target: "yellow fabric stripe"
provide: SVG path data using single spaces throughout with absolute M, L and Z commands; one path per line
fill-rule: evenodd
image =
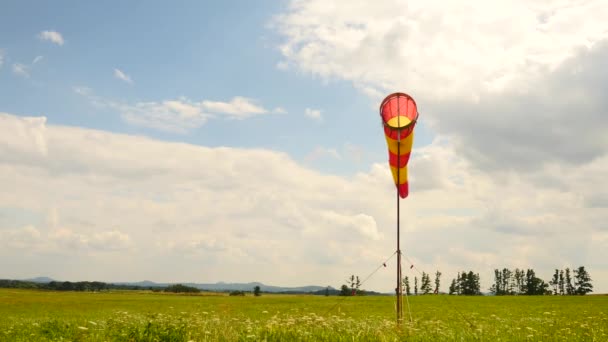
M 393 128 L 397 128 L 407 126 L 411 121 L 408 117 L 404 116 L 395 116 L 387 121 L 386 124 Z
M 400 151 L 401 155 L 403 155 L 411 152 L 412 147 L 413 143 L 413 138 L 414 132 L 412 131 L 405 139 L 401 139 L 401 144 Z M 396 156 L 398 153 L 398 145 L 399 145 L 398 141 L 391 138 L 389 136 L 385 135 L 388 147 L 391 153 L 395 154 Z
M 406 183 L 407 181 L 408 176 L 407 175 L 407 167 L 404 167 L 399 169 L 399 185 Z M 392 166 L 391 165 L 391 169 L 393 176 L 393 178 L 396 185 L 397 183 L 397 168 Z

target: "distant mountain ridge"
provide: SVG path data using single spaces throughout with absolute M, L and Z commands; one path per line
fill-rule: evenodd
M 36 278 L 24 279 L 24 281 L 27 281 L 37 283 L 48 283 L 54 281 L 52 278 L 46 277 L 34 277 Z
M 227 283 L 223 282 L 211 283 L 190 283 L 186 282 L 166 283 L 157 283 L 146 280 L 139 282 L 129 282 L 113 283 L 116 284 L 132 285 L 146 287 L 165 287 L 170 285 L 179 283 L 180 284 L 197 288 L 201 290 L 216 291 L 252 291 L 255 286 L 259 286 L 262 292 L 278 293 L 285 292 L 307 293 L 324 290 L 328 287 L 312 285 L 295 287 L 286 287 L 267 285 L 259 282 L 239 283 Z M 331 286 L 329 290 L 333 289 Z
M 124 285 L 144 287 L 165 287 L 176 284 L 180 284 L 197 288 L 201 290 L 216 291 L 253 291 L 255 286 L 260 286 L 261 292 L 276 293 L 281 293 L 285 292 L 292 293 L 308 293 L 322 291 L 326 290 L 329 287 L 313 285 L 294 287 L 286 287 L 267 285 L 259 282 L 239 283 L 228 283 L 224 282 L 210 283 L 173 282 L 171 283 L 159 283 L 148 280 L 136 282 L 104 282 L 109 284 Z M 34 277 L 36 278 L 25 279 L 23 280 L 38 283 L 48 283 L 54 281 L 59 281 L 48 277 Z M 333 291 L 337 290 L 330 286 L 328 290 Z

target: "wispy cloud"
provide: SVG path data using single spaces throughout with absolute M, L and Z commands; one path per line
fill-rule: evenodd
M 29 71 L 30 67 L 26 65 L 20 63 L 16 63 L 12 65 L 12 71 L 17 75 L 28 78 L 30 76 Z
M 134 104 L 110 104 L 120 111 L 123 119 L 130 124 L 140 126 L 177 133 L 186 133 L 190 130 L 201 126 L 208 120 L 209 114 L 204 112 L 197 103 L 195 103 L 186 98 L 181 98 L 174 100 L 169 100 L 158 102 L 138 102 Z
M 133 82 L 130 76 L 123 72 L 122 70 L 115 68 L 114 71 L 114 76 L 119 79 L 129 84 L 133 84 Z
M 237 96 L 228 102 L 203 100 L 199 102 L 191 100 L 185 97 L 170 100 L 127 103 L 108 100 L 95 95 L 91 89 L 83 86 L 77 86 L 73 88 L 74 92 L 87 98 L 93 105 L 109 107 L 119 111 L 123 119 L 130 124 L 140 126 L 177 133 L 185 133 L 204 124 L 210 119 L 214 118 L 243 119 L 258 115 L 273 113 L 278 114 L 287 112 L 282 108 L 278 107 L 270 111 L 259 105 L 252 99 Z
M 0 50 L 0 67 L 2 67 L 4 60 L 4 52 L 1 48 Z
M 38 34 L 38 38 L 44 41 L 49 41 L 55 44 L 62 46 L 64 43 L 64 39 L 62 35 L 59 32 L 55 31 L 45 31 L 47 30 L 43 31 Z
M 202 101 L 200 104 L 203 109 L 209 112 L 227 115 L 228 117 L 236 119 L 242 119 L 256 115 L 268 113 L 268 110 L 256 104 L 255 100 L 249 98 L 237 96 L 228 102 L 214 101 Z
M 314 120 L 319 122 L 323 121 L 322 113 L 321 110 L 317 109 L 306 108 L 305 111 L 305 115 L 310 118 Z
M 284 71 L 288 70 L 289 68 L 289 66 L 287 62 L 283 61 L 280 62 L 276 64 L 277 69 Z
M 276 107 L 273 111 L 273 113 L 278 114 L 286 114 L 287 112 L 284 108 L 280 107 Z
M 31 64 L 15 63 L 12 65 L 12 69 L 13 73 L 22 77 L 29 78 L 31 73 L 32 68 L 43 59 L 43 56 L 36 56 L 33 60 Z

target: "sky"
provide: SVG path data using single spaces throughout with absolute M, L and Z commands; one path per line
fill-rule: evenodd
M 339 287 L 352 274 L 365 278 L 389 259 L 362 287 L 389 293 L 395 289 L 396 214 L 395 195 L 378 108 L 384 96 L 397 91 L 410 94 L 418 103 L 419 116 L 409 168 L 410 195 L 401 202 L 401 243 L 407 277 L 441 271 L 443 292 L 460 270 L 480 273 L 483 292 L 490 288 L 495 268 L 532 268 L 547 282 L 555 270 L 583 266 L 590 272 L 595 293 L 608 293 L 608 97 L 608 3 L 604 1 L 419 1 L 389 0 L 377 2 L 308 0 L 256 1 L 159 1 L 49 2 L 4 0 L 0 21 L 0 278 L 24 279 L 39 276 L 71 281 L 244 282 L 256 281 L 279 286 L 317 285 Z

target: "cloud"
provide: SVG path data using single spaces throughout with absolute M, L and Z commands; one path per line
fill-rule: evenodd
M 139 102 L 132 105 L 126 104 L 112 104 L 112 106 L 119 110 L 123 119 L 128 123 L 133 125 L 146 127 L 166 131 L 178 133 L 185 133 L 190 130 L 199 127 L 205 123 L 211 115 L 204 113 L 199 105 L 185 98 L 158 102 Z
M 27 78 L 29 78 L 30 75 L 29 72 L 30 67 L 26 65 L 20 63 L 16 63 L 12 65 L 12 71 L 17 75 Z
M 115 68 L 114 71 L 114 77 L 123 81 L 129 84 L 133 84 L 133 82 L 130 76 L 129 76 L 119 69 Z
M 386 92 L 395 89 L 410 89 L 414 96 L 438 99 L 447 97 L 471 99 L 482 91 L 500 91 L 524 84 L 529 78 L 554 69 L 582 48 L 590 48 L 608 36 L 604 19 L 608 13 L 608 6 L 605 1 L 566 1 L 567 5 L 550 1 L 501 1 L 490 4 L 481 0 L 467 3 L 431 3 L 424 1 L 391 0 L 376 4 L 362 2 L 351 4 L 346 8 L 318 0 L 291 2 L 288 10 L 274 19 L 273 26 L 285 38 L 280 48 L 286 62 L 300 70 L 329 79 L 346 79 L 365 89 L 376 89 Z
M 0 51 L 0 66 L 1 68 L 4 62 L 4 52 L 1 48 Z
M 608 127 L 608 102 L 598 90 L 608 86 L 608 73 L 603 66 L 608 58 L 608 41 L 594 45 L 593 49 L 579 53 L 566 61 L 552 72 L 529 82 L 536 91 L 519 92 L 514 90 L 496 94 L 485 94 L 477 103 L 468 103 L 448 101 L 431 105 L 433 125 L 437 130 L 455 138 L 460 151 L 480 167 L 497 170 L 515 170 L 525 172 L 538 168 L 542 164 L 555 163 L 579 164 L 590 161 L 605 153 L 608 143 L 605 131 Z
M 603 155 L 608 147 L 608 139 L 605 132 L 608 127 L 608 102 L 600 90 L 608 87 L 608 74 L 605 62 L 608 58 L 608 31 L 602 17 L 608 14 L 608 5 L 603 1 L 569 2 L 565 7 L 548 1 L 529 2 L 519 1 L 500 2 L 489 5 L 480 1 L 464 6 L 460 4 L 434 4 L 418 1 L 389 1 L 377 6 L 361 2 L 344 9 L 318 0 L 292 2 L 288 10 L 274 19 L 274 27 L 284 38 L 280 48 L 286 62 L 300 70 L 329 79 L 347 80 L 375 103 L 381 102 L 382 94 L 399 89 L 409 92 L 417 99 L 422 121 L 435 133 L 446 138 L 467 161 L 477 168 L 493 173 L 528 172 L 554 164 L 583 165 Z M 394 16 L 395 9 L 400 9 L 401 16 Z M 574 24 L 583 19 L 585 25 Z
M 256 115 L 268 113 L 268 111 L 256 104 L 254 100 L 248 98 L 236 96 L 229 102 L 211 101 L 205 100 L 200 103 L 201 108 L 211 113 L 217 113 L 225 115 L 230 118 L 237 119 L 244 119 Z
M 272 112 L 276 114 L 286 114 L 287 112 L 284 108 L 280 107 L 276 107 Z
M 28 248 L 32 246 L 40 243 L 41 235 L 40 231 L 31 225 L 28 225 L 23 227 L 15 229 L 9 229 L 0 231 L 0 243 L 11 248 L 15 248 L 19 249 L 24 248 Z
M 382 237 L 377 228 L 376 222 L 373 217 L 365 214 L 349 215 L 345 215 L 331 211 L 321 212 L 321 217 L 325 220 L 327 220 L 330 226 L 341 232 L 345 231 L 358 233 L 365 238 L 368 238 L 374 240 L 380 240 Z M 340 232 L 339 236 L 343 234 Z
M 74 86 L 74 92 L 86 98 L 95 106 L 112 108 L 120 113 L 123 120 L 130 124 L 170 132 L 183 134 L 204 124 L 210 119 L 217 118 L 237 119 L 241 120 L 255 116 L 272 113 L 278 114 L 287 113 L 282 107 L 275 108 L 272 112 L 256 104 L 256 100 L 235 96 L 230 102 L 210 101 L 206 100 L 198 102 L 182 97 L 172 100 L 126 103 L 108 100 L 94 94 L 90 88 L 81 86 Z
M 283 61 L 282 61 L 278 63 L 277 62 L 276 68 L 277 66 L 277 69 L 285 71 L 286 69 L 287 71 L 289 67 L 288 63 L 287 63 Z
M 46 274 L 62 279 L 111 279 L 173 281 L 250 281 L 254 279 L 278 285 L 300 285 L 304 283 L 340 285 L 347 274 L 367 275 L 394 252 L 395 232 L 395 191 L 387 164 L 371 164 L 368 171 L 345 177 L 321 173 L 304 167 L 284 153 L 262 149 L 211 148 L 74 127 L 49 125 L 44 118 L 28 118 L 0 113 L 0 211 L 5 212 L 20 208 L 28 212 L 25 224 L 11 224 L 11 220 L 0 220 L 0 267 L 10 271 L 4 276 L 18 278 Z M 608 165 L 608 154 L 581 165 L 545 165 L 528 174 L 511 173 L 500 177 L 473 167 L 450 142 L 438 138 L 430 145 L 417 149 L 410 160 L 411 194 L 402 204 L 401 222 L 403 249 L 419 270 L 441 270 L 447 280 L 464 268 L 480 272 L 484 289 L 491 285 L 493 268 L 533 268 L 547 280 L 555 267 L 586 265 L 592 274 L 596 291 L 607 291 L 605 226 L 608 212 L 596 198 L 604 198 L 608 193 L 601 185 Z M 394 266 L 393 260 L 365 284 L 365 288 L 391 292 Z M 557 178 L 567 187 L 546 186 L 536 180 Z M 558 256 L 545 247 L 561 251 Z M 17 258 L 28 250 L 28 258 Z M 69 263 L 70 268 L 52 266 Z
M 129 236 L 117 230 L 110 230 L 112 231 L 107 231 L 93 234 L 89 242 L 90 246 L 97 249 L 102 250 L 123 250 L 130 247 L 131 241 Z
M 306 108 L 305 111 L 305 115 L 310 118 L 314 120 L 319 122 L 323 121 L 322 113 L 321 110 L 316 109 Z
M 16 63 L 12 65 L 12 71 L 17 75 L 22 77 L 29 78 L 30 77 L 30 73 L 34 66 L 38 63 L 43 59 L 43 56 L 36 56 L 33 60 L 31 64 L 28 65 L 20 63 Z
M 15 133 L 8 135 L 0 135 L 0 145 L 6 157 L 11 156 L 20 155 L 25 159 L 33 159 L 45 158 L 48 153 L 48 149 L 46 127 L 46 117 L 28 117 L 21 120 L 14 120 L 11 116 L 0 115 L 0 122 L 5 130 L 14 130 Z
M 46 31 L 42 31 L 38 34 L 38 38 L 44 41 L 49 41 L 55 44 L 62 46 L 64 43 L 64 39 L 62 35 L 59 32 L 55 31 L 50 31 L 44 30 Z

